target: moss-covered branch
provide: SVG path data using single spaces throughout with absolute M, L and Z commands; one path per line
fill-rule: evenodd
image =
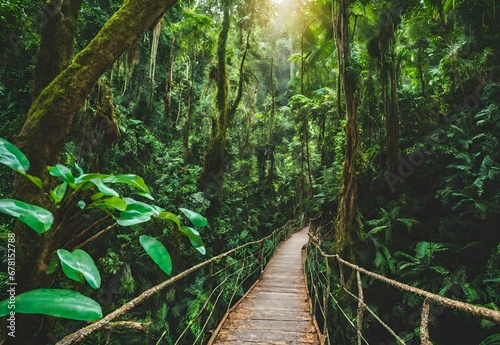
M 123 5 L 108 21 L 87 47 L 77 54 L 71 63 L 44 88 L 33 102 L 23 127 L 18 137 L 17 145 L 27 156 L 31 163 L 30 174 L 41 177 L 47 182 L 48 176 L 45 166 L 57 164 L 59 155 L 73 124 L 75 115 L 84 102 L 94 85 L 101 76 L 142 33 L 174 4 L 177 0 L 151 0 L 146 2 L 141 0 L 126 0 Z M 19 269 L 16 277 L 22 290 L 28 290 L 46 285 L 47 279 L 45 272 L 52 253 L 56 249 L 63 243 L 58 243 L 68 235 L 59 233 L 56 237 L 49 233 L 44 237 L 35 236 L 30 229 L 17 225 L 15 231 L 19 252 L 24 254 L 18 261 Z M 52 208 L 46 197 L 22 176 L 15 180 L 14 198 L 49 208 Z M 18 325 L 25 335 L 22 339 L 15 339 L 27 345 L 39 326 L 31 320 L 25 322 L 20 318 Z M 70 227 L 63 231 L 74 231 Z M 58 216 L 56 211 L 56 222 Z

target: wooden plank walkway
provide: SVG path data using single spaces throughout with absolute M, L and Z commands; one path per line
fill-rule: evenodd
M 269 263 L 261 279 L 242 301 L 234 309 L 228 316 L 213 343 L 215 345 L 255 345 L 274 344 L 278 345 L 299 344 L 312 344 L 319 345 L 318 337 L 311 317 L 307 297 L 301 252 L 302 246 L 308 242 L 308 226 L 293 235 L 280 246 Z

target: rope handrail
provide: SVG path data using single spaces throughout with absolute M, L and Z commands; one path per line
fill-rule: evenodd
M 326 254 L 314 241 L 313 243 L 319 250 L 324 257 L 329 258 L 335 258 L 338 262 L 357 271 L 380 281 L 386 284 L 411 293 L 419 295 L 447 307 L 466 312 L 470 314 L 486 318 L 496 323 L 500 323 L 500 311 L 495 310 L 455 300 L 426 291 L 397 281 L 378 274 L 367 270 L 361 267 L 351 263 L 343 259 L 337 254 Z
M 304 220 L 302 218 L 299 220 L 290 220 L 267 236 L 258 240 L 249 242 L 220 254 L 189 268 L 165 281 L 152 287 L 105 316 L 101 319 L 90 324 L 66 336 L 55 344 L 58 345 L 66 345 L 75 344 L 84 340 L 92 334 L 98 331 L 105 329 L 111 322 L 128 313 L 139 304 L 158 293 L 160 291 L 191 274 L 207 266 L 211 266 L 223 259 L 253 246 L 258 245 L 257 250 L 236 261 L 241 261 L 242 267 L 238 269 L 233 273 L 238 273 L 233 293 L 233 298 L 236 289 L 240 287 L 249 276 L 256 273 L 262 273 L 265 265 L 268 263 L 270 258 L 274 253 L 278 245 L 290 236 L 297 226 Z M 217 275 L 222 275 L 229 266 L 238 266 L 231 262 L 230 264 L 212 274 L 212 278 Z M 248 275 L 240 280 L 240 273 L 245 269 L 251 268 L 251 267 L 257 265 L 257 269 L 252 269 Z M 222 289 L 225 284 L 220 284 L 212 290 Z M 210 304 L 206 302 L 199 314 Z M 253 260 L 253 264 L 245 264 L 246 260 Z M 217 301 L 224 291 L 221 290 L 217 297 Z M 266 241 L 272 241 L 267 248 L 266 247 Z M 229 281 L 228 276 L 222 281 Z M 209 298 L 216 292 L 212 291 Z M 205 322 L 203 329 L 208 325 Z M 186 333 L 185 329 L 182 334 Z
M 361 273 L 385 284 L 396 288 L 402 291 L 414 294 L 424 298 L 420 320 L 420 334 L 421 344 L 430 345 L 428 325 L 430 314 L 430 303 L 437 303 L 448 308 L 461 311 L 490 320 L 496 323 L 500 323 L 500 311 L 478 306 L 441 296 L 400 282 L 370 271 L 341 258 L 338 254 L 326 254 L 321 248 L 321 242 L 317 235 L 319 231 L 315 233 L 309 233 L 310 238 L 307 247 L 305 270 L 307 281 L 312 287 L 308 289 L 313 300 L 311 313 L 315 316 L 318 309 L 323 321 L 323 329 L 321 333 L 322 344 L 328 344 L 330 339 L 328 323 L 329 318 L 328 311 L 328 299 L 332 300 L 356 332 L 359 345 L 363 342 L 368 343 L 362 334 L 363 315 L 364 309 L 383 327 L 394 337 L 398 344 L 405 344 L 404 340 L 399 337 L 394 330 L 381 320 L 371 308 L 364 302 L 363 289 L 361 281 Z M 334 259 L 338 266 L 339 282 L 337 286 L 358 302 L 357 312 L 352 316 L 358 325 L 354 324 L 335 298 L 330 287 L 330 275 L 331 269 L 329 259 Z M 347 290 L 344 280 L 343 266 L 348 267 L 356 272 L 358 296 Z M 316 250 L 310 250 L 311 243 Z M 320 301 L 321 293 L 323 301 Z

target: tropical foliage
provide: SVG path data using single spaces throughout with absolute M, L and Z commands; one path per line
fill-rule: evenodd
M 500 231 L 500 48 L 498 4 L 490 0 L 363 1 L 359 0 L 260 0 L 138 1 L 15 1 L 0 3 L 0 251 L 3 268 L 0 273 L 0 314 L 8 313 L 9 250 L 15 243 L 19 336 L 23 344 L 53 342 L 120 306 L 150 287 L 214 255 L 269 234 L 275 226 L 303 215 L 336 224 L 323 240 L 324 250 L 334 251 L 368 269 L 441 295 L 496 309 L 500 304 Z M 213 287 L 208 269 L 139 306 L 128 316 L 149 327 L 149 334 L 136 330 L 94 334 L 88 343 L 174 343 L 184 328 L 190 341 L 205 339 L 198 315 Z M 430 323 L 434 344 L 498 342 L 498 327 L 479 319 L 444 311 Z M 386 301 L 376 309 L 386 323 L 398 326 L 407 342 L 418 341 L 418 326 L 408 315 L 420 312 L 420 302 L 410 295 L 390 293 L 367 279 L 365 293 L 368 301 Z M 391 342 L 385 331 L 370 323 L 365 332 L 371 343 Z M 336 328 L 332 342 L 347 343 L 351 336 L 344 326 Z M 234 282 L 236 296 L 243 294 Z

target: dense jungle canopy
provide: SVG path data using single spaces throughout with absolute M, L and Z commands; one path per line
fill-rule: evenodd
M 15 267 L 16 296 L 34 290 L 49 294 L 29 297 L 67 301 L 58 291 L 78 292 L 77 305 L 81 294 L 99 302 L 104 315 L 163 280 L 213 256 L 266 235 L 289 219 L 317 217 L 322 224 L 330 224 L 321 241 L 324 248 L 368 269 L 443 296 L 498 310 L 500 305 L 500 4 L 495 0 L 124 0 L 1 0 L 0 5 L 0 144 L 0 262 L 0 300 L 8 301 L 9 267 Z M 148 332 L 135 328 L 91 334 L 85 344 L 171 344 L 188 324 L 188 339 L 205 339 L 197 315 L 210 288 L 206 271 L 140 305 L 128 316 L 139 324 L 147 324 Z M 2 318 L 1 338 L 17 344 L 51 344 L 78 329 L 92 318 L 69 313 L 72 319 L 16 313 L 16 339 L 9 338 L 6 318 Z M 448 310 L 432 321 L 434 344 L 499 344 L 500 325 Z M 408 344 L 418 342 L 418 327 L 410 315 L 421 312 L 413 296 L 397 297 L 366 279 L 367 293 L 384 322 L 398 326 Z M 367 336 L 373 344 L 390 343 L 389 336 L 367 322 Z M 334 342 L 347 344 L 355 342 L 339 316 Z M 168 256 L 169 264 L 159 268 L 152 264 Z M 8 254 L 15 243 L 15 263 Z

